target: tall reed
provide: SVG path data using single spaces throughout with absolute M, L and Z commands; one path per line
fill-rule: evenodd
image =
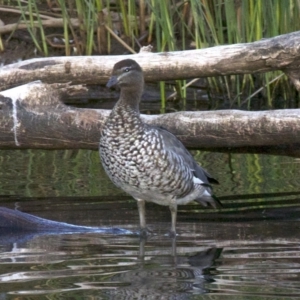
M 176 46 L 180 45 L 179 49 L 187 49 L 191 47 L 191 43 L 196 48 L 201 48 L 224 44 L 229 44 L 250 42 L 298 30 L 300 29 L 300 24 L 298 21 L 300 10 L 300 3 L 296 1 L 266 0 L 246 0 L 242 1 L 228 0 L 210 0 L 168 1 L 168 9 L 166 10 L 162 7 L 159 0 L 148 0 L 151 12 L 155 16 L 156 26 L 157 51 L 174 50 L 174 38 Z M 217 77 L 207 80 L 211 90 L 221 94 L 230 101 L 231 106 L 240 105 L 246 97 L 254 93 L 256 89 L 263 87 L 260 95 L 267 100 L 264 104 L 267 107 L 274 107 L 273 99 L 276 94 L 282 95 L 287 103 L 289 97 L 294 97 L 295 93 L 293 87 L 287 84 L 287 77 L 281 76 L 276 82 L 276 84 L 270 84 L 274 79 L 278 77 L 278 72 L 269 72 L 262 76 L 253 75 Z M 149 35 L 153 36 L 151 29 L 155 26 L 151 26 Z M 282 93 L 281 88 L 283 85 L 286 92 Z M 248 100 L 248 109 L 250 106 L 251 97 Z M 161 32 L 167 32 L 169 33 L 162 36 Z M 173 24 L 171 33 L 171 27 L 168 25 Z M 159 44 L 158 40 L 164 42 Z
M 43 4 L 34 0 L 26 0 L 6 1 L 1 2 L 12 7 L 15 2 L 20 12 L 20 22 L 25 22 L 29 33 L 38 51 L 45 55 L 49 55 L 49 43 L 47 39 L 46 30 L 43 26 L 43 18 L 63 18 L 63 42 L 66 55 L 81 55 L 104 54 L 111 52 L 113 39 L 123 45 L 131 52 L 138 51 L 139 42 L 150 43 L 154 44 L 156 51 L 171 51 L 195 48 L 199 49 L 218 45 L 251 42 L 286 33 L 299 30 L 300 1 L 268 0 L 169 0 L 165 1 L 157 0 L 87 0 L 47 1 L 50 12 L 45 10 Z M 262 75 L 227 76 L 207 79 L 208 88 L 211 92 L 210 97 L 221 96 L 228 101 L 231 107 L 244 105 L 247 98 L 247 107 L 251 108 L 251 95 L 258 95 L 266 100 L 264 104 L 267 107 L 274 107 L 274 96 L 279 95 L 284 98 L 286 105 L 290 98 L 295 96 L 295 91 L 285 76 L 279 76 L 280 72 L 272 72 Z M 174 87 L 178 98 L 184 99 L 187 90 L 185 81 L 176 81 Z M 161 83 L 162 100 L 161 107 L 164 112 L 167 100 L 164 92 L 164 83 Z M 79 26 L 75 26 L 71 19 L 77 19 Z M 4 43 L 0 43 L 2 49 Z

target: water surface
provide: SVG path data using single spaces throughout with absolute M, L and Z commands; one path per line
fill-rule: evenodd
M 0 230 L 0 299 L 196 299 L 300 299 L 300 264 L 299 231 L 300 205 L 299 160 L 293 157 L 249 154 L 230 154 L 193 151 L 194 157 L 222 183 L 215 187 L 215 192 L 220 198 L 225 207 L 219 211 L 203 208 L 196 204 L 180 206 L 177 225 L 178 235 L 175 242 L 167 236 L 170 225 L 170 214 L 168 208 L 152 204 L 147 205 L 147 221 L 153 233 L 145 243 L 135 233 L 138 228 L 138 214 L 135 200 L 115 188 L 103 171 L 96 151 L 4 151 L 0 152 L 0 206 L 14 208 L 45 218 L 81 225 L 119 227 L 130 230 L 133 234 L 123 235 L 106 235 L 93 232 L 86 233 L 60 234 L 41 233 Z

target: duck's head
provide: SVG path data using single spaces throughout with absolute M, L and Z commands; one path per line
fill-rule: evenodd
M 109 88 L 114 87 L 118 87 L 122 89 L 134 89 L 139 92 L 143 90 L 144 85 L 144 81 L 143 72 L 139 64 L 135 61 L 131 59 L 125 59 L 115 64 L 112 73 L 111 77 L 106 85 Z

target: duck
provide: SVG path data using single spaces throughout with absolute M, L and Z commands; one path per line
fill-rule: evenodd
M 133 197 L 137 202 L 139 216 L 141 237 L 150 233 L 146 226 L 145 203 L 150 202 L 169 207 L 171 214 L 171 225 L 170 236 L 176 237 L 176 225 L 178 205 L 184 205 L 195 201 L 205 206 L 209 205 L 216 209 L 222 205 L 217 197 L 213 195 L 211 184 L 219 184 L 211 175 L 196 162 L 191 154 L 176 136 L 163 127 L 155 126 L 146 123 L 141 119 L 139 107 L 144 87 L 144 77 L 142 67 L 133 59 L 124 59 L 114 65 L 111 76 L 106 87 L 120 89 L 120 97 L 102 127 L 99 146 L 100 157 L 104 170 L 112 182 L 118 187 Z

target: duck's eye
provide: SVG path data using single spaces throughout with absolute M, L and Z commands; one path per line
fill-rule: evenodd
M 130 68 L 128 67 L 124 69 L 124 72 L 129 72 L 130 70 Z

